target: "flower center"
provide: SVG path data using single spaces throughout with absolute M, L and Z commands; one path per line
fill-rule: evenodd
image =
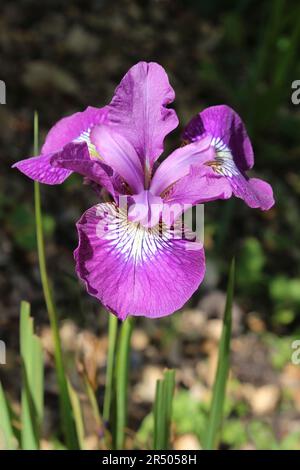
M 145 227 L 153 227 L 159 224 L 160 219 L 163 207 L 163 202 L 161 198 L 152 194 L 150 190 L 144 190 L 138 194 L 131 196 L 131 202 L 128 213 L 128 217 L 130 221 L 134 222 L 139 223 Z
M 234 161 L 233 156 L 228 146 L 219 138 L 212 138 L 211 143 L 215 150 L 216 154 L 215 157 L 216 158 L 205 163 L 209 166 L 214 170 L 214 172 L 223 176 L 231 177 L 239 175 L 239 171 Z

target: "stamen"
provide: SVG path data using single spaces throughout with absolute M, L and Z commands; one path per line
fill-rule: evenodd
M 210 166 L 214 171 L 214 172 L 222 175 L 222 163 L 218 161 L 217 162 L 217 157 L 216 160 L 213 160 L 205 162 L 205 165 Z

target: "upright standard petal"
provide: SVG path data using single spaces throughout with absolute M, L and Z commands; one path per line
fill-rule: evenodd
M 146 172 L 150 177 L 153 164 L 163 151 L 163 143 L 165 136 L 178 126 L 178 120 L 175 110 L 165 107 L 174 100 L 175 95 L 174 91 L 169 82 L 168 77 L 165 71 L 159 64 L 151 62 L 140 62 L 129 70 L 120 83 L 109 106 L 108 115 L 109 123 L 132 144 L 135 149 Z
M 222 154 L 224 159 L 231 157 L 239 170 L 244 171 L 252 168 L 254 161 L 254 156 L 252 146 L 244 124 L 241 118 L 233 109 L 226 105 L 219 105 L 206 108 L 192 119 L 186 128 L 183 134 L 183 141 L 190 142 L 198 141 L 207 136 L 211 136 L 212 144 Z
M 121 176 L 122 176 L 129 185 L 132 191 L 137 193 L 144 189 L 144 175 L 141 163 L 135 149 L 130 142 L 123 136 L 106 125 L 102 125 L 98 126 L 95 126 L 91 134 L 91 140 L 104 162 L 111 167 Z
M 125 319 L 128 315 L 143 316 L 154 318 L 165 316 L 182 307 L 198 287 L 204 276 L 205 268 L 204 251 L 201 244 L 196 241 L 194 233 L 191 237 L 182 230 L 182 225 L 171 228 L 166 228 L 159 226 L 149 229 L 128 221 L 126 214 L 122 213 L 114 204 L 100 204 L 88 210 L 82 217 L 77 225 L 79 237 L 79 245 L 75 252 L 77 274 L 84 282 L 89 293 L 97 298 L 111 311 L 121 319 Z
M 73 171 L 58 167 L 54 168 L 51 164 L 51 160 L 57 152 L 62 151 L 65 146 L 71 142 L 80 143 L 85 142 L 88 148 L 91 157 L 97 156 L 96 150 L 90 140 L 90 133 L 94 125 L 102 123 L 106 117 L 107 111 L 106 107 L 100 108 L 88 107 L 85 111 L 76 113 L 70 116 L 64 118 L 59 121 L 52 127 L 47 136 L 44 144 L 42 148 L 40 156 L 28 158 L 20 161 L 13 165 L 28 177 L 39 182 L 52 185 L 62 183 Z

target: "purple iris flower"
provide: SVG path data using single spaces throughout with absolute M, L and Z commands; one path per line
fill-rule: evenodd
M 167 107 L 174 99 L 175 95 L 164 70 L 159 64 L 140 62 L 130 69 L 117 88 L 110 104 L 102 109 L 90 108 L 60 121 L 50 130 L 40 156 L 18 162 L 15 166 L 29 177 L 47 184 L 60 183 L 74 171 L 84 176 L 111 196 L 111 202 L 101 202 L 85 212 L 77 224 L 79 244 L 75 251 L 76 269 L 78 276 L 85 284 L 88 291 L 121 319 L 125 319 L 128 315 L 142 315 L 153 318 L 169 315 L 183 306 L 202 282 L 205 271 L 204 245 L 183 225 L 181 215 L 187 207 L 217 199 L 226 199 L 234 195 L 243 199 L 251 207 L 269 209 L 274 203 L 271 187 L 264 181 L 248 177 L 245 172 L 253 166 L 253 150 L 244 126 L 238 115 L 226 105 L 207 108 L 193 119 L 183 133 L 184 145 L 177 149 L 158 165 L 157 160 L 162 153 L 165 136 L 178 126 L 176 111 Z

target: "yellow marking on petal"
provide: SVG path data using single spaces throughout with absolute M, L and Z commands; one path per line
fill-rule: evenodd
M 96 158 L 102 160 L 104 160 L 103 159 L 98 152 L 95 145 L 91 142 L 90 137 L 91 130 L 90 128 L 85 131 L 84 131 L 73 141 L 76 142 L 86 142 L 88 147 L 89 153 L 91 158 Z
M 215 173 L 220 175 L 229 177 L 236 176 L 240 174 L 238 169 L 234 161 L 232 154 L 230 150 L 224 143 L 220 138 L 213 138 L 211 143 L 215 149 L 216 153 L 215 159 L 205 162 L 206 165 L 211 167 Z

